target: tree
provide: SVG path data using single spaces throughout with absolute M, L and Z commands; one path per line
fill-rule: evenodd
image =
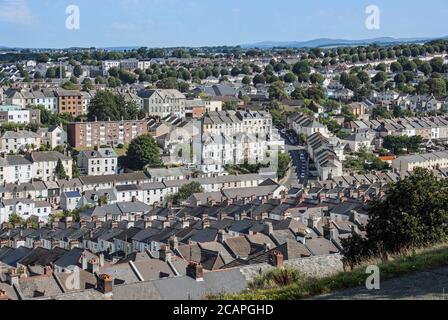
M 311 70 L 307 61 L 305 60 L 301 61 L 300 61 L 294 65 L 292 70 L 295 74 L 299 75 L 301 73 L 308 73 L 308 75 L 311 71 Z
M 286 175 L 287 170 L 288 171 L 291 161 L 292 161 L 291 158 L 288 153 L 279 153 L 278 156 L 278 168 L 277 170 L 279 179 L 283 179 Z
M 390 119 L 394 116 L 393 115 L 386 107 L 377 107 L 372 110 L 372 118 L 376 120 L 376 119 L 380 118 L 385 119 Z
M 418 68 L 419 71 L 423 72 L 425 76 L 429 75 L 432 71 L 432 67 L 431 67 L 430 63 L 426 62 L 423 62 Z
M 92 89 L 94 88 L 91 79 L 87 78 L 85 78 L 82 83 L 83 87 L 83 91 L 93 90 Z
M 287 83 L 294 83 L 296 80 L 297 82 L 297 78 L 295 74 L 291 72 L 288 72 L 288 73 L 284 75 L 283 80 Z
M 160 150 L 153 137 L 149 135 L 143 135 L 133 140 L 129 146 L 127 154 L 127 164 L 130 169 L 137 170 L 141 170 L 147 166 L 154 167 L 158 167 L 162 166 L 162 163 L 160 155 Z
M 369 219 L 366 228 L 366 238 L 357 236 L 342 241 L 344 258 L 345 262 L 352 266 L 373 256 L 383 255 L 387 253 L 402 254 L 413 249 L 441 242 L 447 239 L 448 229 L 448 184 L 446 180 L 437 178 L 431 171 L 417 167 L 411 175 L 390 186 L 384 198 L 374 200 L 368 208 Z
M 244 76 L 244 78 L 242 80 L 242 84 L 249 85 L 251 84 L 251 80 L 249 76 Z
M 388 149 L 395 154 L 398 155 L 402 153 L 403 149 L 405 149 L 409 152 L 416 152 L 419 148 L 422 142 L 422 136 L 414 136 L 410 137 L 404 136 L 392 136 L 390 135 L 385 137 L 383 143 L 383 147 Z
M 322 74 L 318 73 L 314 73 L 310 75 L 310 82 L 314 84 L 319 84 L 319 85 L 323 83 L 325 79 L 324 78 Z
M 181 187 L 178 192 L 173 198 L 175 203 L 177 203 L 182 200 L 186 200 L 191 196 L 196 193 L 200 193 L 204 192 L 204 190 L 201 185 L 197 182 L 192 182 Z
M 285 89 L 284 82 L 278 81 L 273 83 L 272 83 L 268 90 L 269 96 L 271 100 L 282 100 L 287 98 L 288 97 L 285 91 Z
M 125 70 L 121 69 L 119 71 L 119 78 L 122 82 L 123 83 L 127 84 L 131 84 L 135 83 L 138 79 L 138 76 L 135 74 Z
M 437 96 L 445 96 L 447 91 L 447 87 L 446 83 L 443 79 L 439 78 L 430 78 L 426 83 L 426 84 L 429 88 L 429 91 L 433 94 Z
M 81 65 L 77 64 L 76 64 L 73 70 L 73 75 L 76 77 L 80 77 L 82 75 L 83 71 L 81 67 Z
M 25 221 L 22 217 L 21 217 L 15 212 L 13 212 L 13 213 L 9 215 L 8 222 L 8 226 L 12 228 L 17 224 L 21 226 L 24 225 Z
M 265 84 L 266 82 L 266 81 L 265 77 L 261 74 L 256 74 L 258 75 L 255 75 L 253 79 L 253 83 L 254 85 L 261 84 Z
M 55 171 L 54 173 L 57 179 L 66 179 L 67 177 L 64 166 L 63 165 L 61 159 L 58 159 L 57 165 L 56 166 Z
M 93 99 L 92 99 L 88 109 L 88 119 L 91 121 L 97 120 L 100 121 L 107 121 L 110 117 L 110 120 L 114 121 L 118 121 L 122 119 L 129 120 L 135 119 L 136 117 L 140 115 L 140 111 L 135 102 L 130 101 L 126 102 L 121 95 L 116 95 L 108 90 L 103 90 L 98 92 Z
M 390 67 L 390 68 L 393 73 L 402 72 L 403 70 L 403 69 L 402 65 L 398 62 L 393 62 Z
M 443 58 L 437 57 L 430 61 L 430 64 L 434 72 L 442 72 L 442 67 L 443 69 L 444 62 Z
M 176 78 L 172 77 L 168 77 L 168 78 L 163 79 L 156 84 L 157 88 L 164 89 L 178 89 L 178 83 Z
M 66 90 L 76 90 L 77 88 L 76 84 L 71 81 L 68 81 L 63 84 L 62 88 Z
M 379 72 L 375 75 L 374 80 L 376 82 L 383 82 L 387 80 L 387 74 L 385 72 L 381 71 Z
M 47 69 L 45 77 L 49 79 L 57 78 L 56 77 L 56 71 L 54 67 L 51 67 Z

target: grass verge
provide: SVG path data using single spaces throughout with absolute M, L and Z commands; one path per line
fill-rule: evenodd
M 310 297 L 329 293 L 333 291 L 360 286 L 364 285 L 367 276 L 365 272 L 365 267 L 358 267 L 351 271 L 341 272 L 333 276 L 322 278 L 296 277 L 296 279 L 288 285 L 280 284 L 269 288 L 263 287 L 252 289 L 238 295 L 226 295 L 219 297 L 219 299 L 228 300 L 292 300 L 305 299 Z M 406 256 L 396 257 L 390 261 L 378 263 L 371 262 L 380 268 L 380 274 L 382 280 L 398 277 L 414 272 L 428 270 L 434 268 L 448 265 L 448 244 L 442 244 L 426 249 L 416 250 L 416 253 Z M 257 278 L 256 282 L 261 283 L 273 283 L 269 281 L 261 281 Z

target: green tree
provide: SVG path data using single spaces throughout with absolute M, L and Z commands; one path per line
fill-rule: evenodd
M 77 64 L 74 67 L 73 71 L 73 75 L 78 78 L 79 77 L 82 75 L 83 71 L 81 65 Z
M 64 166 L 63 165 L 61 159 L 58 159 L 58 160 L 54 173 L 57 179 L 66 179 L 67 177 Z
M 427 87 L 428 86 L 431 93 L 437 96 L 445 96 L 447 92 L 447 85 L 445 81 L 443 79 L 439 78 L 430 78 L 426 83 Z
M 432 68 L 430 64 L 431 63 L 426 62 L 423 62 L 418 68 L 418 70 L 422 72 L 426 75 L 428 75 L 432 72 Z
M 135 119 L 136 117 L 140 115 L 140 111 L 135 102 L 130 102 L 125 101 L 123 97 L 115 94 L 108 90 L 103 90 L 98 92 L 93 99 L 92 99 L 88 109 L 88 119 L 93 122 L 96 118 L 99 121 L 107 121 L 110 117 L 110 120 L 114 121 L 118 121 L 122 119 L 129 120 Z
M 342 241 L 344 258 L 345 262 L 352 266 L 372 257 L 384 255 L 385 253 L 402 254 L 411 250 L 447 240 L 448 230 L 448 187 L 447 180 L 439 179 L 430 171 L 418 167 L 411 175 L 390 186 L 384 198 L 374 200 L 368 208 L 369 219 L 366 228 L 366 238 L 358 236 Z
M 376 119 L 380 118 L 385 119 L 390 119 L 393 117 L 393 113 L 392 113 L 385 107 L 377 107 L 372 110 L 372 118 L 376 120 Z
M 164 89 L 178 89 L 178 82 L 176 78 L 172 77 L 168 77 L 168 78 L 163 79 L 156 83 L 157 88 Z
M 277 169 L 279 179 L 283 179 L 285 177 L 290 165 L 291 161 L 292 161 L 290 155 L 287 153 L 279 153 L 278 156 L 278 171 Z
M 287 83 L 294 83 L 296 80 L 297 82 L 297 78 L 295 74 L 291 72 L 288 72 L 288 73 L 284 75 L 283 80 Z
M 66 90 L 76 90 L 77 88 L 76 83 L 75 85 L 72 81 L 68 81 L 63 84 L 62 88 Z
M 251 84 L 251 80 L 249 76 L 244 76 L 243 80 L 242 78 L 242 83 L 246 85 L 250 85 Z
M 268 90 L 270 100 L 282 100 L 287 98 L 288 97 L 285 91 L 285 87 L 284 82 L 280 81 L 279 81 L 272 83 Z
M 324 78 L 322 74 L 318 73 L 314 73 L 310 75 L 310 82 L 314 84 L 319 84 L 319 85 L 323 83 L 325 79 Z
M 410 137 L 404 136 L 392 136 L 390 135 L 385 137 L 383 143 L 383 147 L 388 149 L 395 154 L 398 155 L 402 153 L 404 148 L 409 152 L 416 152 L 419 148 L 422 142 L 422 136 L 414 136 Z
M 192 182 L 181 187 L 178 192 L 173 198 L 174 198 L 174 202 L 179 203 L 179 201 L 186 200 L 191 196 L 196 193 L 200 193 L 204 192 L 204 190 L 201 185 L 197 182 Z
M 292 70 L 295 74 L 299 75 L 301 73 L 307 73 L 309 74 L 311 70 L 309 65 L 307 61 L 305 60 L 299 62 L 294 65 Z
M 156 142 L 152 136 L 148 135 L 143 135 L 133 140 L 129 146 L 127 154 L 127 160 L 126 162 L 129 168 L 135 170 L 141 170 L 147 166 L 154 167 L 158 167 L 162 166 L 162 163 L 160 155 L 160 150 Z
M 266 81 L 265 77 L 261 74 L 256 74 L 258 75 L 255 75 L 253 79 L 253 83 L 254 85 L 261 84 L 265 84 L 266 82 Z

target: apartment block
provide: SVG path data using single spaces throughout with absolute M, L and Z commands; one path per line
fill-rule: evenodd
M 75 148 L 83 148 L 98 147 L 104 145 L 114 147 L 120 144 L 126 145 L 139 136 L 143 135 L 148 133 L 147 120 L 131 120 L 127 121 L 105 121 L 69 123 L 67 129 L 68 141 L 71 146 Z
M 70 90 L 57 90 L 56 95 L 58 98 L 58 113 L 68 113 L 75 117 L 82 115 L 86 113 L 83 96 L 80 91 Z

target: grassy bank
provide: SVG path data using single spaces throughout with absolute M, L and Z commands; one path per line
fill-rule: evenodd
M 317 279 L 298 275 L 296 271 L 282 272 L 279 270 L 274 270 L 255 279 L 251 284 L 252 289 L 250 289 L 246 292 L 238 295 L 228 295 L 220 297 L 220 299 L 229 300 L 292 300 L 303 299 L 314 296 L 329 293 L 336 290 L 360 286 L 364 286 L 367 275 L 365 272 L 365 267 L 359 267 L 352 271 L 339 273 L 333 276 Z M 412 272 L 422 271 L 437 267 L 448 265 L 448 244 L 444 244 L 426 249 L 418 250 L 413 254 L 402 257 L 395 257 L 391 261 L 379 263 L 371 263 L 377 265 L 380 269 L 380 275 L 382 282 L 386 279 L 402 276 Z M 285 285 L 285 277 L 290 283 Z

